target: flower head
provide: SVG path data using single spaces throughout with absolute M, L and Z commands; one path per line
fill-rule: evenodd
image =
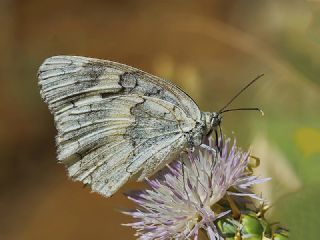
M 230 213 L 230 208 L 226 208 L 220 203 L 226 196 L 238 198 L 243 196 L 257 198 L 250 190 L 251 185 L 266 181 L 268 179 L 259 179 L 247 171 L 249 154 L 236 147 L 236 142 L 229 148 L 230 142 L 229 138 L 222 147 L 221 153 L 215 153 L 212 149 L 212 145 L 210 141 L 208 148 L 198 148 L 193 152 L 189 152 L 186 159 L 183 162 L 177 161 L 167 166 L 166 171 L 160 172 L 156 178 L 152 180 L 146 180 L 150 188 L 144 191 L 134 192 L 127 196 L 139 205 L 139 209 L 125 213 L 138 220 L 125 225 L 135 228 L 140 239 L 198 239 L 200 229 L 204 230 L 210 239 L 222 239 L 215 224 L 216 220 Z

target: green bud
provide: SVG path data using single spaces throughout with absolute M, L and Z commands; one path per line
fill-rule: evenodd
M 280 228 L 277 229 L 273 227 L 262 217 L 258 217 L 256 213 L 253 212 L 248 214 L 241 214 L 240 219 L 235 219 L 231 216 L 225 217 L 217 220 L 216 225 L 220 233 L 224 238 L 226 240 L 236 240 L 234 239 L 241 240 L 288 240 L 288 231 Z
M 281 229 L 277 229 L 275 233 L 273 235 L 273 240 L 285 240 L 289 239 L 289 235 L 287 230 Z
M 222 235 L 226 238 L 234 238 L 237 232 L 237 226 L 233 220 L 229 218 L 222 218 L 217 221 L 217 226 Z
M 264 229 L 261 223 L 257 217 L 249 215 L 241 215 L 241 227 L 242 225 L 241 231 L 241 235 L 243 239 L 250 240 L 261 240 L 263 235 Z

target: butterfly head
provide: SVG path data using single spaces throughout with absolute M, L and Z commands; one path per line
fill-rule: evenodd
M 210 121 L 210 128 L 213 130 L 214 129 L 221 124 L 222 116 L 220 113 L 212 112 L 210 118 L 211 118 Z
M 206 128 L 205 132 L 207 136 L 209 135 L 219 127 L 221 123 L 222 117 L 223 116 L 219 113 L 215 112 L 212 113 L 208 112 L 204 112 L 205 122 L 205 128 Z

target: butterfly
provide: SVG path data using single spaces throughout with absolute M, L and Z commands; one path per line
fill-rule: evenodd
M 223 108 L 217 112 L 201 112 L 195 102 L 181 89 L 172 83 L 163 79 L 129 66 L 111 61 L 77 56 L 54 56 L 45 60 L 39 69 L 38 76 L 41 96 L 48 105 L 49 109 L 54 116 L 55 124 L 58 132 L 56 138 L 58 161 L 64 164 L 71 179 L 82 182 L 91 187 L 92 191 L 97 192 L 107 197 L 112 195 L 131 178 L 136 178 L 140 181 L 150 176 L 178 157 L 181 152 L 201 145 L 204 137 L 209 135 L 220 126 L 222 112 L 242 109 L 226 109 L 236 96 Z M 252 80 L 238 95 L 253 82 Z

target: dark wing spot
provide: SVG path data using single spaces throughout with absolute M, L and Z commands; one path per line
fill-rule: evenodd
M 124 74 L 120 75 L 119 85 L 120 85 L 124 88 L 128 89 L 132 89 L 136 87 L 137 86 L 137 82 L 139 77 L 139 73 L 135 72 L 125 72 Z
M 163 96 L 163 91 L 165 91 L 161 88 L 155 86 L 151 88 L 149 90 L 148 88 L 145 94 L 147 96 L 157 96 L 161 98 L 162 94 Z
M 85 63 L 83 67 L 85 68 L 83 69 L 87 69 L 87 70 L 86 74 L 93 80 L 97 80 L 104 72 L 105 68 L 105 64 L 101 62 L 94 62 L 88 61 L 90 62 Z
M 124 95 L 132 92 L 132 90 L 137 86 L 138 76 L 139 78 L 138 73 L 134 72 L 126 72 L 119 76 L 119 81 L 118 83 L 121 87 L 122 88 L 115 92 L 110 92 L 102 93 L 100 94 L 102 98 L 107 98 L 122 95 Z

